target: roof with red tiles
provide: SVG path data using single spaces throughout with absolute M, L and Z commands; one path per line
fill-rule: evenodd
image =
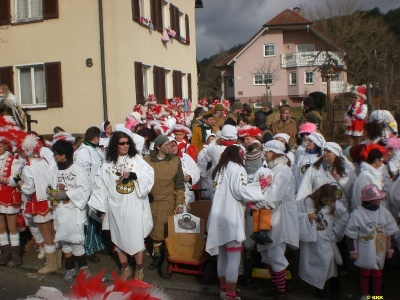
M 264 26 L 272 26 L 287 25 L 306 24 L 310 24 L 314 23 L 301 16 L 298 12 L 288 9 L 286 9 L 271 19 L 266 23 L 265 22 Z

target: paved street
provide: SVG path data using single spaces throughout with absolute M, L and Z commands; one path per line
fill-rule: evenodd
M 64 294 L 68 294 L 69 289 L 69 285 L 63 282 L 63 275 L 64 269 L 61 269 L 58 274 L 42 275 L 37 274 L 36 270 L 42 266 L 43 262 L 37 259 L 36 247 L 23 255 L 24 265 L 16 268 L 0 267 L 0 299 L 15 299 L 34 294 L 40 286 L 52 286 L 61 290 Z M 156 271 L 151 271 L 146 268 L 152 260 L 145 255 L 145 281 L 156 286 L 164 291 L 172 299 L 178 299 L 182 300 L 187 299 L 201 300 L 208 299 L 218 299 L 219 293 L 219 289 L 217 279 L 210 285 L 204 284 L 201 277 L 192 275 L 173 273 L 170 279 L 163 279 L 158 275 Z M 390 269 L 388 268 L 384 270 L 384 299 L 400 299 L 400 287 L 398 283 L 398 279 L 400 273 L 399 269 Z M 348 269 L 349 276 L 342 278 L 342 299 L 359 299 L 358 294 L 358 270 L 350 265 Z M 313 297 L 313 288 L 303 282 L 296 276 L 297 272 L 293 271 L 293 276 L 289 298 L 294 300 L 309 299 Z M 96 274 L 104 268 L 106 268 L 106 282 L 112 283 L 111 271 L 118 272 L 118 268 L 112 256 L 99 255 L 101 262 L 95 264 L 89 263 L 90 269 L 92 274 Z M 244 285 L 237 286 L 242 292 L 242 299 L 268 299 L 257 296 L 257 287 L 251 289 Z M 297 270 L 297 252 L 292 252 L 295 254 L 289 259 L 291 264 L 290 270 Z M 267 280 L 262 280 L 255 283 L 262 285 L 267 284 Z

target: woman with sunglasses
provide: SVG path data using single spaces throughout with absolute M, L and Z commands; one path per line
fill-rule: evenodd
M 363 133 L 363 129 L 365 122 L 365 118 L 368 112 L 368 106 L 364 103 L 367 99 L 366 92 L 366 86 L 360 86 L 352 92 L 353 97 L 353 101 L 345 115 L 345 120 L 347 127 L 347 129 L 345 133 L 348 137 L 348 146 L 358 145 L 361 141 Z
M 295 164 L 297 163 L 301 155 L 305 154 L 307 138 L 311 133 L 316 132 L 317 128 L 315 124 L 310 122 L 308 122 L 299 126 L 299 132 L 297 138 L 297 142 L 298 146 L 295 153 Z
M 103 229 L 110 230 L 112 242 L 115 244 L 121 266 L 120 278 L 127 279 L 132 275 L 128 262 L 127 256 L 134 256 L 136 261 L 136 267 L 134 279 L 143 280 L 144 275 L 143 270 L 143 252 L 145 248 L 144 242 L 144 238 L 148 236 L 153 226 L 153 222 L 148 195 L 154 183 L 154 170 L 142 157 L 138 152 L 128 130 L 127 132 L 117 131 L 112 134 L 106 155 L 106 159 L 95 179 L 95 186 L 88 205 L 97 210 L 98 214 L 103 220 Z

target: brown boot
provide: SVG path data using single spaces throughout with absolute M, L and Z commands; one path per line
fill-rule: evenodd
M 132 273 L 129 266 L 126 268 L 121 268 L 120 273 L 120 279 L 127 280 L 131 277 Z
M 58 270 L 57 261 L 57 253 L 55 252 L 51 253 L 45 253 L 46 260 L 45 265 L 44 267 L 39 270 L 38 271 L 39 274 L 47 274 L 55 272 Z
M 10 245 L 4 245 L 0 247 L 1 249 L 0 265 L 5 266 L 11 258 Z
M 15 265 L 15 266 L 19 266 L 23 264 L 21 256 L 21 249 L 20 245 L 16 246 L 12 246 L 11 245 L 10 250 L 12 257 L 13 261 Z
M 58 249 L 56 250 L 57 258 L 57 266 L 59 269 L 62 268 L 62 262 L 63 254 L 62 249 Z

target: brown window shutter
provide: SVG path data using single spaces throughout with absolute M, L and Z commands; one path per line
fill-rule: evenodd
M 154 93 L 159 103 L 161 99 L 158 97 L 160 97 L 159 92 L 159 67 L 155 66 L 153 66 L 153 87 Z
M 165 103 L 166 96 L 165 81 L 165 69 L 163 68 L 159 68 L 159 75 L 158 73 L 159 79 L 159 91 L 160 89 L 159 96 L 159 101 L 161 101 L 161 103 Z
M 179 19 L 180 21 L 180 15 L 179 8 L 177 7 L 173 8 L 175 9 L 175 16 L 174 14 L 175 20 L 175 25 L 176 37 L 179 41 L 180 39 L 180 35 L 181 37 L 180 30 L 180 24 Z
M 136 62 L 134 63 L 135 73 L 135 81 L 136 99 L 136 103 L 139 104 L 144 104 L 144 100 L 145 98 L 144 94 L 143 77 L 143 66 L 141 62 Z
M 0 25 L 6 25 L 11 24 L 11 17 L 10 4 L 10 0 L 0 0 Z
M 132 19 L 137 22 L 140 22 L 140 9 L 139 0 L 133 0 L 131 1 L 132 5 Z
M 46 95 L 47 107 L 50 108 L 63 107 L 62 87 L 61 66 L 61 62 L 53 62 L 51 63 L 45 63 L 44 65 L 45 75 Z
M 190 43 L 190 38 L 189 23 L 189 17 L 186 13 L 185 16 L 185 23 L 186 37 L 187 41 L 186 39 L 188 46 Z
M 14 93 L 13 74 L 13 68 L 12 66 L 9 66 L 5 67 L 0 67 L 0 84 L 7 84 L 8 87 L 11 92 Z
M 157 7 L 157 19 L 156 28 L 159 32 L 163 32 L 163 0 L 158 0 L 156 1 Z
M 58 0 L 43 0 L 43 19 L 47 20 L 48 19 L 52 19 L 59 18 L 59 11 Z
M 188 73 L 187 77 L 188 89 L 188 99 L 192 99 L 192 86 L 191 73 Z
M 175 25 L 174 17 L 175 13 L 175 8 L 174 10 L 175 6 L 171 4 L 170 5 L 170 29 L 175 30 L 176 30 Z
M 173 91 L 174 95 L 172 96 L 182 98 L 182 75 L 180 71 L 173 71 Z

